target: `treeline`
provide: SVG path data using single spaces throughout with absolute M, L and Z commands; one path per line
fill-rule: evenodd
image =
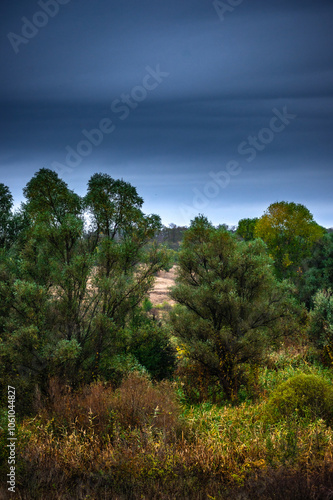
M 181 242 L 183 238 L 185 231 L 188 229 L 187 226 L 178 226 L 172 222 L 168 227 L 163 225 L 160 231 L 156 234 L 154 238 L 158 243 L 166 245 L 169 248 L 176 251 L 179 250 Z
M 18 403 L 22 412 L 32 412 L 37 391 L 46 396 L 50 380 L 55 377 L 73 388 L 99 380 L 111 381 L 116 387 L 125 375 L 134 370 L 146 373 L 156 381 L 175 375 L 182 380 L 188 398 L 235 398 L 241 386 L 247 386 L 254 370 L 262 362 L 268 347 L 276 345 L 281 339 L 297 335 L 307 335 L 327 365 L 333 361 L 333 301 L 331 289 L 333 281 L 333 234 L 318 225 L 307 208 L 300 204 L 281 202 L 272 204 L 260 219 L 241 219 L 237 229 L 221 225 L 214 227 L 203 215 L 195 218 L 189 227 L 163 227 L 159 216 L 142 213 L 143 200 L 134 187 L 122 180 L 115 180 L 106 174 L 94 174 L 89 181 L 86 196 L 78 197 L 54 171 L 40 169 L 24 188 L 25 202 L 18 211 L 13 212 L 13 199 L 7 187 L 0 185 L 0 378 L 2 387 L 16 386 L 21 395 Z M 177 250 L 178 278 L 171 296 L 177 304 L 164 321 L 157 321 L 146 313 L 149 308 L 148 294 L 159 271 L 169 269 L 174 261 L 173 250 Z
M 161 230 L 157 232 L 154 238 L 155 241 L 166 246 L 170 249 L 177 251 L 179 250 L 182 241 L 185 233 L 188 228 L 187 226 L 179 226 L 173 223 L 168 226 L 163 225 Z M 232 233 L 236 233 L 236 226 L 229 226 L 225 224 L 220 225 Z

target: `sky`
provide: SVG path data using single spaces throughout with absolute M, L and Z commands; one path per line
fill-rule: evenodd
M 10 188 L 17 206 L 24 200 L 22 189 L 40 168 L 54 169 L 72 190 L 83 196 L 89 179 L 96 172 L 108 173 L 112 177 L 130 182 L 144 199 L 143 212 L 160 214 L 163 224 L 187 225 L 199 213 L 203 213 L 215 224 L 236 225 L 241 218 L 261 216 L 271 203 L 282 200 L 304 204 L 323 227 L 333 227 L 332 170 L 333 146 L 333 2 L 301 0 L 148 0 L 54 0 L 22 1 L 2 0 L 0 8 L 1 53 L 0 108 L 0 181 Z

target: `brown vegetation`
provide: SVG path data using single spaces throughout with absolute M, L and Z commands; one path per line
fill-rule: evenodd
M 246 499 L 279 500 L 292 498 L 296 500 L 328 500 L 333 486 L 333 431 L 320 420 L 311 423 L 295 419 L 268 426 L 261 417 L 265 408 L 265 400 L 253 405 L 244 404 L 220 407 L 209 405 L 198 407 L 182 407 L 176 397 L 175 386 L 169 382 L 153 384 L 146 377 L 133 373 L 114 391 L 110 385 L 98 382 L 75 393 L 61 387 L 55 378 L 51 383 L 49 399 L 37 416 L 25 419 L 20 426 L 19 470 L 20 478 L 17 487 L 17 498 L 27 500 L 110 499 L 114 500 L 165 499 Z

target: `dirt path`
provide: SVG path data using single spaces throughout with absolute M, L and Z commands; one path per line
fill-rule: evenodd
M 160 271 L 155 282 L 154 288 L 150 294 L 150 300 L 154 306 L 161 304 L 164 302 L 168 302 L 170 305 L 174 305 L 176 303 L 171 299 L 169 298 L 168 291 L 170 287 L 174 286 L 175 282 L 176 266 L 173 266 L 169 272 Z

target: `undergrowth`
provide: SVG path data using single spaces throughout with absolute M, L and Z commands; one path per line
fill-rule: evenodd
M 17 498 L 24 499 L 159 499 L 286 499 L 328 499 L 333 489 L 333 431 L 321 418 L 310 419 L 303 415 L 292 414 L 273 424 L 264 419 L 268 399 L 276 387 L 289 378 L 303 373 L 317 375 L 332 383 L 332 372 L 309 361 L 305 352 L 287 352 L 282 349 L 280 353 L 272 355 L 267 366 L 258 371 L 259 396 L 231 404 L 215 405 L 207 402 L 196 405 L 184 404 L 180 398 L 181 386 L 175 382 L 152 383 L 148 378 L 138 374 L 131 374 L 116 391 L 110 385 L 99 382 L 74 393 L 64 389 L 55 379 L 51 383 L 48 400 L 34 418 L 26 418 L 19 423 L 19 476 L 17 480 Z M 5 438 L 2 432 L 2 445 Z

